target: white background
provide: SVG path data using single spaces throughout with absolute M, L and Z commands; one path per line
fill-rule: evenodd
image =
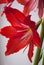
M 32 65 L 32 63 L 30 63 L 29 59 L 28 59 L 27 53 L 28 53 L 28 48 L 25 50 L 25 52 L 23 52 L 23 50 L 20 51 L 17 53 L 8 56 L 5 56 L 4 52 L 5 52 L 6 49 L 7 41 L 8 41 L 8 39 L 1 35 L 0 35 L 0 65 Z M 3 28 L 4 26 L 10 25 L 9 21 L 8 23 L 6 18 L 4 14 L 2 17 L 0 17 L 0 28 Z M 21 11 L 23 10 L 23 6 L 17 3 L 15 0 L 14 3 L 12 5 L 13 8 L 16 8 L 19 9 Z M 33 12 L 31 13 L 32 14 L 32 17 L 31 18 L 33 20 L 37 22 L 40 19 L 38 18 L 37 11 L 36 12 Z M 2 11 L 3 10 L 3 7 L 4 5 L 0 5 L 0 14 Z M 41 30 L 41 26 L 39 27 L 38 32 L 40 33 L 40 30 Z M 34 55 L 35 55 L 36 50 L 34 50 Z M 40 63 L 39 65 L 41 65 Z M 36 48 L 35 49 L 36 49 Z M 41 62 L 40 62 L 41 63 Z

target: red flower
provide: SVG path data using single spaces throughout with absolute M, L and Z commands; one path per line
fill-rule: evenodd
M 38 13 L 40 18 L 43 16 L 44 12 L 44 0 L 39 0 L 38 3 L 38 9 L 39 9 Z
M 40 19 L 43 15 L 44 9 L 43 11 L 44 7 L 44 0 L 16 0 L 23 5 L 24 5 L 24 14 L 27 15 L 28 15 L 30 11 L 31 11 L 37 6 L 39 11 L 38 12 Z
M 30 16 L 27 16 L 27 17 L 22 13 L 16 9 L 10 8 L 11 7 L 6 7 L 4 11 L 5 14 L 8 21 L 9 22 L 11 23 L 11 26 L 9 26 L 2 28 L 0 33 L 8 38 L 9 38 L 7 46 L 7 51 L 6 49 L 5 55 L 9 55 L 17 52 L 23 48 L 29 45 L 28 56 L 28 58 L 31 60 L 29 61 L 33 61 L 31 59 L 33 55 L 33 49 L 35 44 L 36 46 L 40 47 L 40 39 L 38 34 L 35 28 L 35 23 L 34 22 L 30 20 Z
M 36 1 L 34 0 L 29 1 L 31 0 L 17 0 L 20 4 L 24 5 L 24 11 L 23 11 L 25 15 L 28 15 L 30 11 L 31 11 L 35 8 L 36 4 Z
M 0 4 L 3 4 L 13 2 L 15 0 L 0 0 Z

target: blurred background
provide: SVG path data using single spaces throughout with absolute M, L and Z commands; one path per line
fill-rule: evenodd
M 25 52 L 22 51 L 25 49 L 23 49 L 18 52 L 14 54 L 8 55 L 10 56 L 5 56 L 5 52 L 8 39 L 3 36 L 0 34 L 0 65 L 32 65 L 32 64 L 29 60 L 27 55 L 28 51 L 28 47 L 25 51 Z M 7 20 L 5 14 L 1 17 L 0 18 L 0 28 L 2 28 L 6 26 L 9 26 L 10 24 Z M 21 11 L 22 13 L 23 9 L 23 6 L 17 3 L 17 1 L 14 1 L 11 7 L 15 8 Z M 35 11 L 34 11 L 29 14 L 33 15 L 31 16 L 31 20 L 35 21 L 36 23 L 39 19 L 39 18 L 37 14 L 37 10 Z M 1 5 L 0 6 L 0 13 L 2 13 L 3 9 L 6 4 L 4 5 L 5 4 Z M 36 50 L 37 47 L 35 47 L 33 52 L 34 52 L 33 58 L 32 58 L 33 60 Z M 41 26 L 41 24 L 38 30 L 37 30 L 40 35 Z M 42 59 L 39 64 L 40 65 L 41 65 Z M 44 48 L 44 45 L 43 46 L 42 48 Z M 43 43 L 44 44 L 44 40 Z

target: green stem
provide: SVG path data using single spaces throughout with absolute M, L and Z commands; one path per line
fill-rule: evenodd
M 38 61 L 39 63 L 42 58 L 43 50 L 41 50 L 40 57 L 39 56 L 39 61 Z
M 42 19 L 39 20 L 41 21 L 38 21 L 36 25 L 36 29 L 38 29 L 39 25 L 42 23 Z
M 41 48 L 37 48 L 35 56 L 33 63 L 33 65 L 38 65 L 39 60 L 41 51 L 43 39 L 43 33 L 44 21 L 42 19 L 42 25 L 40 37 L 41 41 Z
M 42 65 L 44 65 L 44 51 L 43 49 L 42 60 Z

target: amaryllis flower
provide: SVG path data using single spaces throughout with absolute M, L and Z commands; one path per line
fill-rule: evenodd
M 0 4 L 3 4 L 13 2 L 15 0 L 0 0 Z
M 44 0 L 17 0 L 20 4 L 24 5 L 24 14 L 27 15 L 36 7 L 38 8 L 38 12 L 40 19 L 43 15 L 44 9 L 43 11 L 44 7 Z
M 10 7 L 6 7 L 4 11 L 4 12 L 9 23 L 11 23 L 11 26 L 7 26 L 3 28 L 0 30 L 0 34 L 4 35 L 5 37 L 9 38 L 8 42 L 6 48 L 7 46 L 7 49 L 5 53 L 5 55 L 9 55 L 15 53 L 19 51 L 25 47 L 29 46 L 28 53 L 28 57 L 30 60 L 31 62 L 32 60 L 33 53 L 34 45 L 38 47 L 40 47 L 40 38 L 37 32 L 35 27 L 35 23 L 34 22 L 30 20 L 30 16 L 26 16 L 18 10 L 16 9 L 14 9 Z
M 44 12 L 44 0 L 39 0 L 38 3 L 38 9 L 39 9 L 38 13 L 40 18 L 43 16 Z

